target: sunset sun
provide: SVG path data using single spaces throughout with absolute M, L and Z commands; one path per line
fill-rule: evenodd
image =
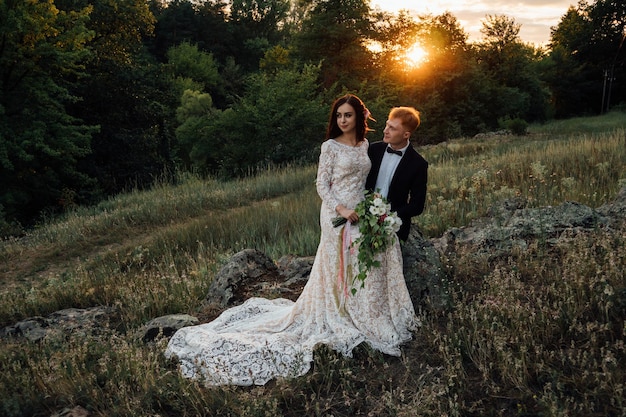
M 413 67 L 417 67 L 421 65 L 428 60 L 428 54 L 425 49 L 418 44 L 414 44 L 407 52 L 406 55 L 407 65 Z

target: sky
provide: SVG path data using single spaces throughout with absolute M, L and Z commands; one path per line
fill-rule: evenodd
M 521 27 L 519 35 L 522 41 L 532 43 L 538 46 L 547 44 L 550 39 L 550 28 L 557 25 L 570 6 L 575 6 L 579 0 L 441 0 L 371 0 L 371 7 L 379 6 L 383 11 L 396 12 L 401 9 L 407 9 L 418 14 L 429 14 L 438 15 L 448 11 L 455 16 L 460 25 L 469 36 L 469 41 L 479 41 L 482 37 L 480 30 L 486 15 L 504 15 L 515 20 Z

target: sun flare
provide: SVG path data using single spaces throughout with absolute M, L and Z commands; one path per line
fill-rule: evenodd
M 426 50 L 418 44 L 414 44 L 406 53 L 407 64 L 412 67 L 417 67 L 421 65 L 428 60 L 428 54 Z

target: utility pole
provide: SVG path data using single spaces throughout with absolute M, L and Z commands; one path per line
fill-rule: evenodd
M 614 74 L 614 68 L 620 51 L 626 39 L 626 31 L 624 33 L 617 50 L 609 73 L 608 74 L 609 87 L 608 88 L 608 95 L 606 103 L 606 110 L 608 113 L 610 106 L 611 96 L 612 84 L 615 79 Z M 607 76 L 607 72 L 605 69 L 605 75 L 604 84 L 606 87 Z M 603 109 L 604 107 L 604 90 L 603 92 Z
M 609 84 L 607 97 L 606 110 L 608 112 L 610 108 L 611 94 L 613 80 L 615 79 L 613 75 L 614 73 L 614 67 L 613 65 L 609 74 Z
M 607 75 L 607 69 L 604 70 L 604 75 L 603 90 L 602 97 L 601 110 L 600 114 L 604 114 L 605 97 L 606 93 Z

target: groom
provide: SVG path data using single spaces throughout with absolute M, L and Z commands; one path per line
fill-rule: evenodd
M 368 153 L 372 163 L 372 167 L 366 181 L 366 189 L 371 190 L 380 190 L 381 194 L 387 198 L 391 205 L 391 209 L 397 212 L 403 223 L 397 234 L 400 240 L 404 242 L 408 238 L 411 224 L 411 218 L 422 213 L 425 203 L 427 184 L 427 174 L 428 164 L 426 160 L 414 150 L 409 141 L 412 134 L 420 124 L 419 112 L 411 107 L 395 107 L 390 111 L 384 132 L 383 140 L 370 145 Z

